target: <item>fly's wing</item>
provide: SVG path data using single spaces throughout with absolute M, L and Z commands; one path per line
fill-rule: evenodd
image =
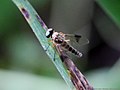
M 69 44 L 79 47 L 77 46 L 81 46 L 89 43 L 89 40 L 81 35 L 67 34 L 65 34 L 65 40 L 71 40 L 67 43 L 71 43 Z

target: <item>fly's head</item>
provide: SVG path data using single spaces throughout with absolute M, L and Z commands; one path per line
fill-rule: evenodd
M 51 39 L 54 31 L 52 28 L 49 28 L 46 32 L 46 37 L 49 38 L 51 37 Z

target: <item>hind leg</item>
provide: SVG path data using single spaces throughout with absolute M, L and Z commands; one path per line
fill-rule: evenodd
M 56 46 L 55 44 L 55 50 L 53 58 L 55 62 L 55 57 L 58 51 L 59 57 L 61 54 L 61 50 L 62 52 L 61 46 L 57 44 Z

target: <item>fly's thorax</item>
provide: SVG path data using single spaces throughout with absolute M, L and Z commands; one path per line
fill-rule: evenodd
M 54 42 L 58 44 L 62 44 L 63 42 L 63 40 L 56 37 L 54 40 Z
M 59 33 L 58 32 L 54 32 L 52 35 L 52 39 L 55 40 L 55 39 L 58 35 Z
M 53 41 L 57 44 L 62 44 L 64 41 L 63 37 L 60 33 L 56 32 L 54 32 L 52 36 Z

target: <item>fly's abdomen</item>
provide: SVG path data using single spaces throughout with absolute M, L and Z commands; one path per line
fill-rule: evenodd
M 75 55 L 79 57 L 82 57 L 82 53 L 75 49 L 76 48 L 70 47 L 72 48 L 71 52 Z
M 82 53 L 73 48 L 73 50 L 71 52 L 75 55 L 79 57 L 82 57 Z
M 79 57 L 82 57 L 82 53 L 81 53 L 74 48 L 66 42 L 65 41 L 60 45 L 70 52 Z

